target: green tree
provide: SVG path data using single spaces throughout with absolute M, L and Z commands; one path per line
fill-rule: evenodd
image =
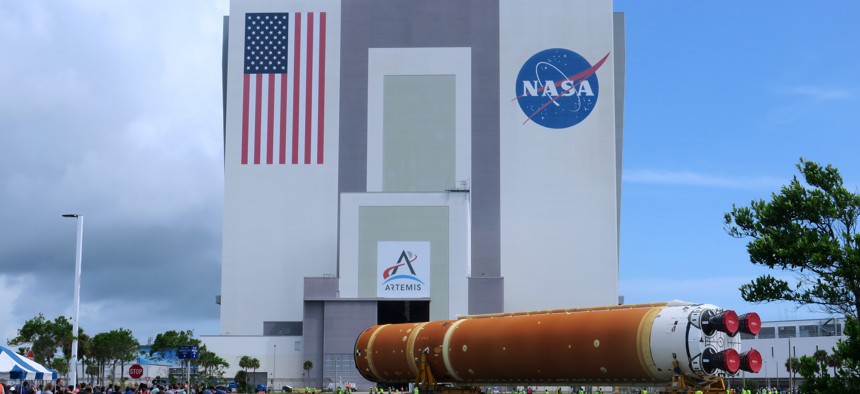
M 857 319 L 860 312 L 860 235 L 857 231 L 860 217 L 860 195 L 847 189 L 838 170 L 829 164 L 825 166 L 801 158 L 796 166 L 803 179 L 796 176 L 777 193 L 772 193 L 770 201 L 753 200 L 748 207 L 733 206 L 731 211 L 725 214 L 725 228 L 729 235 L 738 238 L 750 238 L 747 247 L 751 263 L 790 273 L 791 279 L 779 278 L 765 274 L 740 287 L 742 297 L 749 302 L 787 301 L 846 316 L 845 340 L 839 342 L 833 353 L 843 361 L 843 368 L 838 371 L 838 379 L 830 379 L 826 371 L 826 358 L 801 356 L 797 369 L 805 379 L 803 392 L 860 392 L 860 326 Z
M 192 330 L 178 331 L 171 330 L 163 333 L 159 333 L 155 338 L 151 347 L 150 355 L 156 357 L 166 357 L 165 351 L 174 351 L 181 346 L 200 346 L 200 340 L 195 338 Z
M 90 379 L 89 383 L 93 383 L 97 380 L 95 379 L 99 374 L 100 369 L 98 365 L 99 364 L 88 364 L 85 369 L 85 373 L 90 377 Z
M 246 355 L 245 355 L 240 358 L 238 365 L 241 368 L 247 373 L 247 369 L 251 368 L 250 367 L 250 361 L 251 357 Z
M 198 367 L 198 379 L 208 380 L 214 377 L 222 377 L 224 369 L 230 366 L 225 360 L 207 349 L 205 345 L 201 345 L 201 341 L 195 337 L 192 330 L 179 331 L 171 330 L 156 335 L 150 350 L 150 356 L 156 359 L 164 359 L 172 356 L 180 346 L 198 346 L 198 360 L 189 360 L 189 364 Z
M 258 384 L 257 382 L 257 378 L 256 371 L 260 366 L 260 361 L 256 358 L 251 358 L 249 361 L 249 368 L 250 368 L 254 370 L 253 381 L 254 388 Z
M 111 366 L 111 381 L 117 377 L 116 368 L 118 363 L 120 368 L 120 377 L 125 369 L 125 364 L 136 359 L 138 352 L 139 344 L 130 330 L 122 328 L 103 333 L 100 333 L 94 336 L 91 342 L 91 350 L 92 356 L 100 365 L 103 371 L 106 366 Z
M 793 375 L 798 371 L 799 365 L 800 360 L 796 357 L 790 357 L 786 360 L 785 364 L 786 370 L 789 374 L 789 377 Z
M 242 356 L 239 361 L 239 366 L 245 370 L 247 380 L 247 369 L 254 369 L 254 375 L 252 375 L 252 382 L 249 382 L 251 386 L 256 386 L 257 382 L 256 377 L 256 371 L 260 366 L 260 361 L 256 358 L 248 356 Z
M 310 372 L 313 367 L 313 365 L 312 361 L 308 360 L 306 360 L 303 364 L 303 369 L 305 370 L 307 378 L 307 386 L 310 386 Z
M 23 326 L 18 331 L 18 335 L 8 342 L 12 346 L 31 342 L 36 362 L 48 365 L 55 369 L 59 369 L 53 365 L 54 357 L 58 349 L 65 349 L 64 345 L 67 343 L 70 345 L 73 338 L 72 331 L 72 325 L 66 317 L 60 316 L 51 321 L 46 319 L 41 313 L 35 317 L 25 322 Z M 64 351 L 64 355 L 68 358 L 71 353 Z
M 67 359 L 60 357 L 56 357 L 49 363 L 51 367 L 57 371 L 58 375 L 65 376 L 69 371 L 69 363 Z
M 237 371 L 237 372 L 234 378 L 234 379 L 237 383 L 237 390 L 241 392 L 247 392 L 247 379 L 248 381 L 247 371 L 243 370 Z
M 217 378 L 223 377 L 224 369 L 229 367 L 229 364 L 222 358 L 207 349 L 205 345 L 202 345 L 199 350 L 199 357 L 193 364 L 198 366 L 198 376 L 208 381 Z
M 80 380 L 86 380 L 87 375 L 91 374 L 88 372 L 91 361 L 91 337 L 85 333 L 83 329 L 79 327 L 78 336 L 78 356 L 81 360 L 80 370 L 82 375 Z M 89 382 L 92 383 L 92 376 L 90 376 Z M 71 353 L 71 345 L 68 352 Z
M 841 384 L 848 389 L 852 389 L 855 392 L 860 392 L 860 356 L 860 323 L 857 319 L 848 317 L 846 321 L 844 332 L 846 339 L 840 340 L 837 346 L 834 350 L 834 357 L 838 357 L 842 362 L 842 368 L 838 370 L 838 376 L 841 380 Z
M 725 216 L 726 231 L 732 236 L 739 238 L 752 238 L 747 247 L 751 263 L 793 273 L 795 278 L 791 281 L 765 274 L 740 287 L 743 299 L 752 302 L 787 301 L 819 308 L 827 312 L 844 314 L 856 318 L 860 309 L 860 236 L 857 232 L 857 224 L 860 213 L 860 195 L 850 192 L 844 185 L 838 170 L 830 165 L 824 166 L 801 158 L 797 167 L 803 177 L 803 182 L 797 176 L 777 193 L 772 193 L 771 201 L 753 200 L 749 207 L 734 207 Z
M 837 376 L 837 370 L 843 367 L 843 360 L 841 356 L 835 353 L 829 356 L 828 355 L 827 363 L 829 367 L 833 368 L 833 376 Z

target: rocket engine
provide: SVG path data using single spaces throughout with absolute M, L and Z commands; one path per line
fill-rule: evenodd
M 762 365 L 761 355 L 753 349 L 740 354 L 741 343 L 737 333 L 757 334 L 762 324 L 756 312 L 740 315 L 713 305 L 674 302 L 662 303 L 466 316 L 456 320 L 380 325 L 367 328 L 357 338 L 354 355 L 356 367 L 368 381 L 394 383 L 414 382 L 420 373 L 422 352 L 426 355 L 427 365 L 437 381 L 468 384 L 506 383 L 543 384 L 598 383 L 627 384 L 671 382 L 674 375 L 682 375 L 688 381 L 705 383 L 738 371 L 758 372 Z

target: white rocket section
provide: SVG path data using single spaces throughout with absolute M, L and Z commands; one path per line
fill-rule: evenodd
M 618 237 L 616 167 L 615 127 L 613 17 L 611 1 L 561 0 L 543 1 L 508 0 L 500 2 L 500 191 L 501 272 L 504 279 L 504 310 L 511 311 L 564 308 L 616 304 L 618 289 Z M 563 129 L 546 128 L 528 119 L 516 101 L 517 77 L 521 67 L 532 55 L 549 48 L 564 48 L 578 53 L 593 65 L 609 53 L 609 57 L 596 73 L 599 80 L 599 99 L 590 115 L 579 124 Z
M 337 189 L 340 71 L 340 1 L 290 1 L 288 8 L 283 1 L 232 1 L 230 10 L 227 85 L 227 110 L 225 152 L 225 197 L 221 297 L 221 335 L 262 335 L 264 321 L 301 321 L 303 317 L 303 278 L 336 274 L 338 193 Z M 327 12 L 326 52 L 324 164 L 291 164 L 289 154 L 286 165 L 240 164 L 242 141 L 244 15 L 250 12 L 303 12 Z M 302 128 L 300 144 L 304 143 L 304 128 Z M 302 90 L 305 82 L 303 74 L 300 79 Z M 300 107 L 300 116 L 304 116 L 304 107 Z M 253 144 L 253 132 L 248 143 Z M 315 41 L 315 52 L 320 49 Z M 251 152 L 249 163 L 254 163 Z M 293 112 L 288 109 L 289 120 Z
M 707 376 L 714 372 L 707 372 L 703 364 L 703 354 L 708 347 L 716 353 L 731 348 L 740 353 L 741 349 L 740 335 L 732 337 L 723 332 L 717 331 L 709 335 L 702 330 L 701 317 L 704 311 L 709 310 L 719 313 L 724 309 L 708 304 L 685 304 L 665 307 L 655 319 L 652 326 L 650 341 L 654 367 L 651 371 L 653 375 L 665 380 L 671 380 L 673 368 L 672 360 L 677 358 L 682 374 L 686 376 Z

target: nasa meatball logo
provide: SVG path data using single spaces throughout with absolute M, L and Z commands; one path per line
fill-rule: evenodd
M 587 118 L 597 104 L 599 93 L 599 82 L 596 72 L 608 58 L 609 53 L 593 65 L 576 52 L 561 48 L 551 48 L 539 52 L 529 58 L 520 69 L 516 83 L 516 100 L 526 117 L 523 124 L 532 121 L 547 128 L 558 129 L 567 128 L 578 124 Z

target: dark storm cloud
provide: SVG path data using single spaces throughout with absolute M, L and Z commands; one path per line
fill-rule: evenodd
M 65 212 L 85 215 L 80 325 L 93 333 L 128 327 L 142 340 L 166 329 L 195 329 L 199 333 L 214 334 L 219 310 L 213 299 L 220 291 L 221 216 L 223 200 L 220 63 L 222 15 L 226 13 L 226 2 L 200 2 L 5 2 L 0 5 L 0 48 L 4 52 L 0 67 L 0 139 L 0 282 L 7 305 L 0 307 L 0 338 L 13 335 L 21 323 L 41 312 L 50 318 L 71 313 L 76 226 L 74 220 L 60 217 Z

